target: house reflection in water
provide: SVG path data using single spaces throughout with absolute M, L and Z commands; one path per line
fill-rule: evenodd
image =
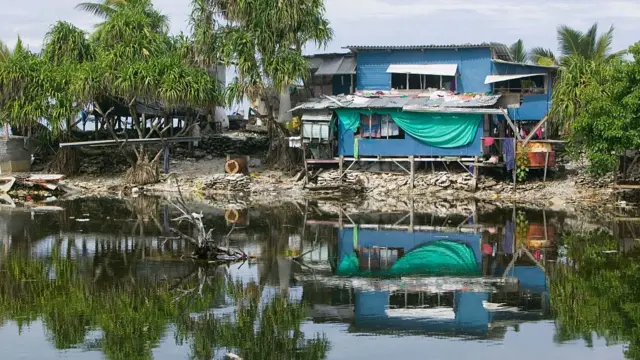
M 330 310 L 331 306 L 314 307 L 314 319 L 319 320 L 331 313 L 352 324 L 351 331 L 359 332 L 382 331 L 415 332 L 437 335 L 489 338 L 502 337 L 508 325 L 549 318 L 548 280 L 544 268 L 545 262 L 555 258 L 554 242 L 548 230 L 544 232 L 545 238 L 531 242 L 530 237 L 536 237 L 535 231 L 528 231 L 525 239 L 517 239 L 511 221 L 504 225 L 491 226 L 469 225 L 451 228 L 416 226 L 406 230 L 393 230 L 394 226 L 355 224 L 339 226 L 337 252 L 333 268 L 335 274 L 342 279 L 344 287 L 349 288 L 349 304 L 339 304 L 337 309 Z M 344 306 L 352 309 L 351 314 Z

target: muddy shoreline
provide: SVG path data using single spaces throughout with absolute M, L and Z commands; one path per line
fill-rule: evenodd
M 602 181 L 594 185 L 578 174 L 567 174 L 562 177 L 545 181 L 533 180 L 518 184 L 514 193 L 513 183 L 488 176 L 479 177 L 476 192 L 471 191 L 470 176 L 462 173 L 448 173 L 418 174 L 415 179 L 415 188 L 410 188 L 408 175 L 370 172 L 354 172 L 345 177 L 341 186 L 337 180 L 337 170 L 327 170 L 310 181 L 308 186 L 300 177 L 266 169 L 259 163 L 252 164 L 251 176 L 231 176 L 223 173 L 224 159 L 216 158 L 198 161 L 173 161 L 170 175 L 162 175 L 159 183 L 142 187 L 123 184 L 121 176 L 78 176 L 69 178 L 64 182 L 74 189 L 73 197 L 96 196 L 108 196 L 127 197 L 143 194 L 166 196 L 176 196 L 178 189 L 176 182 L 185 195 L 197 201 L 208 202 L 266 205 L 287 202 L 303 202 L 307 200 L 323 200 L 357 204 L 357 209 L 374 211 L 381 210 L 403 210 L 412 207 L 417 211 L 439 201 L 439 199 L 453 201 L 475 201 L 498 204 L 521 204 L 530 207 L 545 208 L 562 211 L 592 211 L 605 212 L 615 204 L 615 193 L 612 186 L 608 186 Z M 313 191 L 316 187 L 327 191 Z

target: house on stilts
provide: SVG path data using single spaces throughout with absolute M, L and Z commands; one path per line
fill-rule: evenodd
M 347 48 L 355 58 L 355 74 L 347 76 L 355 83 L 355 89 L 341 87 L 342 93 L 315 94 L 315 98 L 291 110 L 302 114 L 302 132 L 295 144 L 305 150 L 306 168 L 336 163 L 344 173 L 363 163 L 394 163 L 412 175 L 421 163 L 452 162 L 459 164 L 476 177 L 480 167 L 505 167 L 509 170 L 515 169 L 516 152 L 526 152 L 529 168 L 545 168 L 555 168 L 555 155 L 551 141 L 547 139 L 544 126 L 551 103 L 553 79 L 557 71 L 556 67 L 514 63 L 505 44 L 484 43 L 475 45 L 372 46 L 351 46 Z M 340 59 L 331 61 L 321 74 L 332 70 L 346 72 L 345 54 Z M 320 70 L 325 62 L 320 63 L 320 55 L 311 58 Z M 334 73 L 331 81 L 335 81 L 341 74 Z

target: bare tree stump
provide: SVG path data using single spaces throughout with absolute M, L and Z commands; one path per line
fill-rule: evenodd
M 240 174 L 249 175 L 248 163 L 246 157 L 238 157 L 240 158 L 229 159 L 225 164 L 225 172 L 228 174 Z

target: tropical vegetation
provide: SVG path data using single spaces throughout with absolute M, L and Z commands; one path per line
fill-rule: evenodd
M 549 129 L 552 134 L 563 135 L 569 140 L 573 153 L 577 156 L 585 155 L 589 161 L 589 170 L 597 176 L 613 170 L 617 160 L 616 155 L 627 149 L 637 149 L 640 145 L 637 140 L 640 128 L 635 126 L 637 109 L 635 89 L 633 84 L 637 83 L 638 53 L 637 45 L 632 47 L 627 51 L 612 52 L 612 46 L 614 30 L 613 26 L 603 33 L 598 33 L 598 24 L 594 24 L 585 32 L 562 25 L 558 28 L 557 33 L 559 54 L 555 54 L 552 50 L 539 47 L 531 49 L 526 57 L 522 39 L 510 46 L 510 52 L 514 61 L 545 66 L 558 66 L 558 71 L 554 82 L 551 108 L 549 112 L 550 124 Z M 624 59 L 624 54 L 632 54 L 633 60 L 629 61 Z
M 74 127 L 87 118 L 81 112 L 95 115 L 99 129 L 108 131 L 115 140 L 122 143 L 131 136 L 141 139 L 166 138 L 173 132 L 174 118 L 181 117 L 186 123 L 175 137 L 199 129 L 201 121 L 212 118 L 216 107 L 244 97 L 258 98 L 270 89 L 285 89 L 307 74 L 307 65 L 301 50 L 310 41 L 324 46 L 331 38 L 332 32 L 324 15 L 324 5 L 322 0 L 241 2 L 221 0 L 192 0 L 191 34 L 169 35 L 169 18 L 154 8 L 151 0 L 105 0 L 99 3 L 80 3 L 77 8 L 103 19 L 89 35 L 71 23 L 59 22 L 51 27 L 38 54 L 25 49 L 20 39 L 11 53 L 5 45 L 0 45 L 0 120 L 14 128 L 30 128 L 45 120 L 52 135 L 60 141 L 70 140 Z M 148 146 L 121 147 L 132 165 L 125 178 L 129 183 L 146 184 L 158 181 L 158 162 L 163 150 L 151 152 Z M 76 154 L 71 151 L 58 151 L 54 169 L 70 173 L 77 169 Z M 227 89 L 215 79 L 217 65 L 237 67 L 237 78 Z M 273 135 L 286 135 L 286 128 L 276 126 L 280 131 Z

